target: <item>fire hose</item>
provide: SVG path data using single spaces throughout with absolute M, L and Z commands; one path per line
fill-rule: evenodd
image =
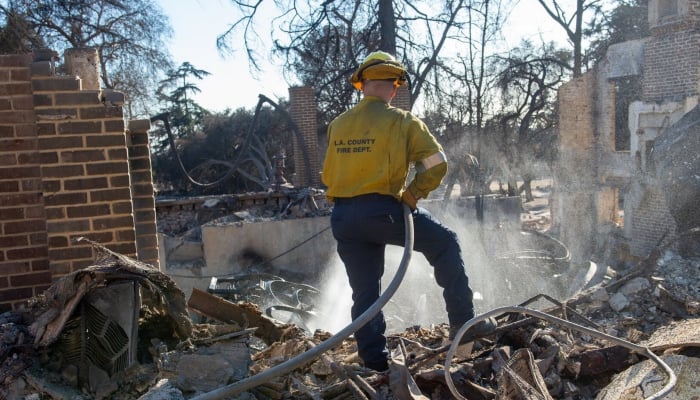
M 395 293 L 404 277 L 411 258 L 414 240 L 413 221 L 410 209 L 405 203 L 403 207 L 405 230 L 405 236 L 403 256 L 396 273 L 387 288 L 372 306 L 348 325 L 317 346 L 288 360 L 251 377 L 194 397 L 190 400 L 217 400 L 234 396 L 267 382 L 271 379 L 291 372 L 321 356 L 325 352 L 339 345 L 344 340 L 371 320 L 385 306 Z
M 462 400 L 468 400 L 459 393 L 452 379 L 450 371 L 451 362 L 460 343 L 460 339 L 469 329 L 480 321 L 506 313 L 520 313 L 525 314 L 576 330 L 581 331 L 602 339 L 607 340 L 650 358 L 662 368 L 668 377 L 668 381 L 664 387 L 656 393 L 643 400 L 656 400 L 664 398 L 675 386 L 677 379 L 673 370 L 648 348 L 634 344 L 619 338 L 553 316 L 540 311 L 517 306 L 506 306 L 491 310 L 472 319 L 466 322 L 456 334 L 447 354 L 444 368 L 445 372 L 445 379 L 452 395 L 456 398 Z

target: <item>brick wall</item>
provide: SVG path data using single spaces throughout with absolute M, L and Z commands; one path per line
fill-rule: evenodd
M 631 217 L 632 230 L 636 233 L 632 236 L 630 243 L 630 251 L 632 255 L 646 256 L 657 246 L 676 237 L 676 233 L 674 220 L 668 209 L 664 196 L 660 189 L 656 186 L 651 185 L 642 188 L 643 192 L 639 204 L 635 204 L 634 211 Z
M 150 180 L 150 160 L 148 153 L 147 128 L 126 132 L 122 106 L 124 98 L 121 93 L 104 90 L 83 90 L 81 78 L 72 74 L 60 76 L 55 73 L 56 53 L 43 51 L 28 55 L 0 55 L 0 229 L 0 311 L 17 307 L 29 298 L 40 293 L 57 277 L 93 264 L 95 255 L 90 244 L 75 241 L 80 236 L 100 243 L 117 252 L 151 263 L 157 262 L 153 189 Z
M 558 100 L 561 105 L 559 115 L 559 157 L 554 178 L 556 190 L 553 196 L 553 222 L 561 240 L 569 247 L 573 262 L 577 263 L 588 260 L 595 247 L 596 209 L 596 195 L 597 187 L 595 181 L 597 171 L 595 163 L 596 137 L 595 132 L 596 126 L 595 97 L 595 74 L 588 73 L 561 86 L 558 93 Z
M 685 31 L 670 33 L 655 37 L 646 44 L 644 55 L 645 59 L 644 66 L 643 97 L 645 101 L 656 102 L 667 100 L 676 101 L 691 96 L 698 95 L 698 87 L 700 75 L 700 63 L 698 63 L 698 54 L 700 54 L 700 32 L 694 31 Z
M 294 87 L 289 89 L 291 106 L 290 111 L 291 116 L 297 126 L 300 129 L 303 140 L 302 144 L 295 135 L 294 142 L 294 156 L 296 176 L 293 182 L 295 186 L 305 187 L 306 186 L 317 187 L 321 185 L 320 174 L 320 167 L 321 161 L 319 157 L 318 144 L 317 119 L 317 111 L 314 88 L 308 87 Z M 302 150 L 302 146 L 307 150 L 306 154 L 308 158 L 308 166 L 304 157 L 305 153 Z
M 40 167 L 41 157 L 33 107 L 32 86 L 30 73 L 31 55 L 0 56 L 0 311 L 4 311 L 16 305 L 21 300 L 38 294 L 50 285 L 51 275 L 49 267 L 46 220 Z
M 133 206 L 136 247 L 138 259 L 159 268 L 157 227 L 156 222 L 155 197 L 153 184 L 148 133 L 151 126 L 150 120 L 131 120 L 126 134 L 127 138 L 131 184 L 131 195 Z
M 644 48 L 644 66 L 643 99 L 648 102 L 675 101 L 699 94 L 700 64 L 697 60 L 700 53 L 700 0 L 680 0 L 677 7 L 678 14 L 670 16 L 659 16 L 659 0 L 649 0 L 649 17 L 651 37 Z

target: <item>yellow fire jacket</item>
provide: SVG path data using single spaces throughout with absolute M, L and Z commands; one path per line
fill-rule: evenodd
M 373 96 L 365 96 L 356 106 L 337 117 L 327 128 L 328 144 L 322 172 L 322 181 L 327 187 L 327 196 L 330 200 L 372 193 L 391 195 L 400 200 L 404 190 L 409 190 L 415 199 L 424 198 L 440 184 L 447 171 L 447 162 L 442 148 L 425 124 L 411 113 L 391 106 L 381 99 Z M 416 175 L 407 187 L 406 183 L 411 163 L 415 163 Z

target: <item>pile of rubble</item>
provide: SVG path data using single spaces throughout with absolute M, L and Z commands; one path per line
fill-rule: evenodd
M 235 387 L 253 376 L 268 372 L 325 342 L 332 334 L 320 331 L 309 333 L 295 325 L 269 319 L 253 302 L 231 302 L 207 292 L 194 293 L 186 305 L 183 293 L 166 276 L 125 257 L 107 251 L 96 265 L 63 278 L 25 310 L 0 314 L 0 398 L 23 399 L 272 399 L 469 399 L 645 399 L 664 389 L 672 379 L 656 361 L 661 361 L 673 371 L 675 383 L 666 399 L 687 399 L 700 397 L 700 258 L 683 258 L 672 252 L 655 252 L 642 262 L 621 272 L 610 269 L 603 280 L 561 303 L 543 294 L 515 308 L 533 310 L 529 313 L 495 310 L 499 325 L 495 333 L 458 346 L 450 346 L 447 325 L 415 326 L 388 336 L 393 358 L 389 371 L 381 373 L 361 367 L 352 335 L 319 357 L 240 393 Z M 109 334 L 71 359 L 63 346 L 71 340 L 85 342 L 102 333 L 85 328 L 77 314 L 85 297 L 95 288 L 126 280 L 138 281 L 144 296 L 138 320 L 138 340 L 134 362 L 124 369 L 108 371 L 96 367 L 102 360 L 89 352 L 109 351 Z M 199 323 L 192 322 L 189 312 L 202 316 Z M 546 304 L 535 311 L 532 304 Z

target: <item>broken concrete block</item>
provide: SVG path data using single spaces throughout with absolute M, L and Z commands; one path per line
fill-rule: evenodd
M 614 311 L 619 312 L 626 308 L 630 303 L 629 299 L 622 293 L 618 292 L 613 295 L 609 300 L 609 304 Z
M 147 393 L 138 398 L 138 400 L 183 400 L 185 399 L 181 391 L 173 386 L 171 382 L 167 379 L 162 379 L 149 389 Z
M 188 392 L 197 391 L 207 392 L 226 385 L 230 383 L 235 373 L 234 366 L 222 354 L 188 354 L 181 357 L 177 369 L 178 373 L 177 382 L 177 386 L 184 391 Z
M 607 291 L 604 287 L 598 287 L 591 293 L 590 298 L 593 301 L 597 301 L 604 302 L 608 301 L 610 297 Z
M 624 285 L 620 289 L 620 293 L 621 293 L 627 296 L 638 293 L 643 290 L 652 287 L 648 279 L 642 277 L 638 277 L 631 280 Z
M 631 367 L 616 376 L 597 396 L 595 400 L 645 399 L 649 398 L 663 388 L 667 383 L 669 378 L 663 370 L 654 361 L 646 360 Z M 663 397 L 666 400 L 684 400 L 700 398 L 700 387 L 697 383 L 700 379 L 700 358 L 674 355 L 670 356 L 662 356 L 661 360 L 673 370 L 677 377 L 677 383 L 670 393 Z

